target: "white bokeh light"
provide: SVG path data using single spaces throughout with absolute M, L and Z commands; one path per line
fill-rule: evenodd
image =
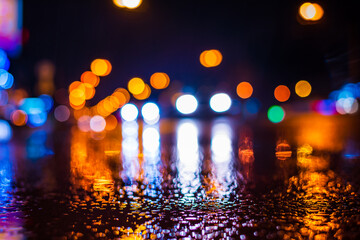
M 231 99 L 228 94 L 224 93 L 220 93 L 213 95 L 210 100 L 210 106 L 213 111 L 218 112 L 224 112 L 230 109 L 232 103 Z
M 181 113 L 184 114 L 190 114 L 196 111 L 196 110 L 198 106 L 198 102 L 196 98 L 193 95 L 187 94 L 180 96 L 176 101 L 175 105 L 177 110 Z
M 138 109 L 134 104 L 128 103 L 123 106 L 120 111 L 121 118 L 126 121 L 133 121 L 137 119 L 139 113 Z
M 95 115 L 97 116 L 92 117 L 90 121 L 90 127 L 92 131 L 97 132 L 101 132 L 105 129 L 106 125 L 106 121 L 105 120 L 102 116 L 98 115 Z
M 147 103 L 142 107 L 141 111 L 143 118 L 146 123 L 151 125 L 156 123 L 159 121 L 160 117 L 160 111 L 158 106 L 154 103 Z

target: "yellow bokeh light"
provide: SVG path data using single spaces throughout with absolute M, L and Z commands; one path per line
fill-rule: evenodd
M 82 82 L 78 81 L 76 81 L 72 82 L 69 86 L 69 92 L 70 94 L 73 90 L 78 89 L 84 92 L 85 92 L 85 86 Z
M 93 73 L 98 76 L 105 76 L 109 75 L 112 69 L 111 63 L 108 60 L 104 59 L 95 59 L 91 64 L 90 68 L 92 73 Z
M 309 96 L 312 90 L 312 88 L 309 82 L 305 81 L 306 80 L 302 80 L 298 82 L 295 87 L 295 91 L 297 95 L 301 97 L 305 97 Z
M 236 91 L 238 96 L 243 99 L 245 99 L 250 98 L 253 92 L 253 88 L 251 84 L 247 82 L 242 82 L 238 84 L 237 87 Z
M 141 94 L 144 90 L 145 89 L 145 85 L 144 81 L 140 78 L 135 77 L 137 78 L 132 78 L 128 83 L 128 88 L 129 92 L 135 95 Z
M 308 21 L 316 21 L 320 20 L 323 16 L 324 12 L 322 7 L 319 4 L 315 3 L 306 2 L 301 5 L 299 9 L 299 13 L 302 18 Z
M 122 8 L 126 7 L 123 2 L 123 0 L 113 0 L 113 3 L 117 6 Z
M 151 76 L 150 81 L 151 86 L 156 89 L 163 89 L 169 86 L 170 80 L 169 76 L 165 73 L 161 72 L 156 72 L 158 73 L 155 73 Z
M 70 104 L 76 106 L 80 106 L 84 104 L 85 104 L 85 92 L 80 89 L 77 88 L 70 92 L 69 99 Z
M 290 97 L 290 91 L 288 87 L 284 85 L 280 85 L 275 89 L 274 94 L 275 98 L 280 102 L 284 102 L 288 100 Z
M 222 55 L 219 50 L 213 49 L 211 50 L 207 50 L 202 52 L 200 56 L 200 63 L 205 67 L 215 67 L 219 65 L 222 61 Z
M 145 84 L 145 87 L 143 92 L 139 94 L 135 94 L 133 95 L 135 99 L 136 98 L 138 100 L 144 100 L 148 98 L 151 94 L 151 89 L 149 85 L 147 84 Z

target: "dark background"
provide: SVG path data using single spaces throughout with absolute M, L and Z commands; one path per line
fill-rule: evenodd
M 341 87 L 345 82 L 359 82 L 359 18 L 358 9 L 352 1 L 316 1 L 324 8 L 324 18 L 316 24 L 301 24 L 298 15 L 298 8 L 304 1 L 264 1 L 242 0 L 234 1 L 216 0 L 183 0 L 179 1 L 167 0 L 144 0 L 139 8 L 131 10 L 116 7 L 111 0 L 68 0 L 58 1 L 24 0 L 23 21 L 26 38 L 21 55 L 16 59 L 12 59 L 10 71 L 14 74 L 17 86 L 25 88 L 32 92 L 36 81 L 35 67 L 38 62 L 45 59 L 52 61 L 56 67 L 55 84 L 57 88 L 66 88 L 72 81 L 79 80 L 81 73 L 89 69 L 91 61 L 96 58 L 106 58 L 112 63 L 113 69 L 109 76 L 102 78 L 94 102 L 111 93 L 116 87 L 125 87 L 130 78 L 137 76 L 148 82 L 152 73 L 159 71 L 167 72 L 171 79 L 182 83 L 186 91 L 195 92 L 204 85 L 211 90 L 227 90 L 234 95 L 236 85 L 241 81 L 250 81 L 254 87 L 254 95 L 263 101 L 273 96 L 273 89 L 279 84 L 287 84 L 292 90 L 297 80 L 306 79 L 313 85 L 313 97 L 327 97 L 330 91 Z M 223 55 L 223 61 L 219 67 L 207 69 L 200 65 L 199 56 L 202 51 L 215 48 L 220 50 Z

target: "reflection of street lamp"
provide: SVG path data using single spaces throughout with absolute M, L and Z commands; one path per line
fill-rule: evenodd
M 140 6 L 142 2 L 142 0 L 113 0 L 114 4 L 119 7 L 125 8 L 134 9 Z
M 301 5 L 299 9 L 299 13 L 302 18 L 307 21 L 316 21 L 320 20 L 323 16 L 324 12 L 322 7 L 318 4 L 316 3 L 312 3 L 306 2 Z

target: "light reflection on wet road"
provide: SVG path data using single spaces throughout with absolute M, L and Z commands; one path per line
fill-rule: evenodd
M 63 136 L 42 131 L 36 131 L 27 135 L 26 140 L 0 146 L 0 238 L 45 238 L 73 239 L 116 238 L 127 239 L 184 238 L 207 239 L 231 238 L 238 239 L 357 239 L 360 235 L 359 227 L 360 217 L 359 178 L 356 173 L 359 169 L 359 137 L 346 121 L 315 116 L 305 116 L 276 127 L 264 125 L 255 127 L 236 124 L 235 120 L 226 118 L 206 121 L 183 119 L 178 121 L 162 120 L 159 125 L 147 125 L 141 122 L 128 122 L 106 135 L 82 133 L 74 127 L 70 132 L 57 129 Z

